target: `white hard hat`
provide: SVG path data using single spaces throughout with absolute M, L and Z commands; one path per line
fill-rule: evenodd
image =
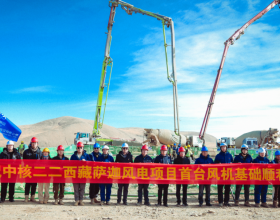
M 109 147 L 106 145 L 105 144 L 102 148 L 102 150 L 105 149 L 109 150 Z
M 266 153 L 266 150 L 263 148 L 259 148 L 258 151 L 258 153 Z
M 248 151 L 248 145 L 244 144 L 241 146 L 241 149 L 247 149 Z
M 122 146 L 122 148 L 126 147 L 127 149 L 129 147 L 127 143 L 123 143 Z
M 14 145 L 14 142 L 13 141 L 9 141 L 8 140 L 7 145 Z

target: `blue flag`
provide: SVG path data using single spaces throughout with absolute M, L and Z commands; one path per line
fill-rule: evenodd
M 1 113 L 0 114 L 0 133 L 2 133 L 4 138 L 8 140 L 11 140 L 17 142 L 22 132 L 17 126 Z

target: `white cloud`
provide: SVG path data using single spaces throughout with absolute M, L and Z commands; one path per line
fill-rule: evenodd
M 44 93 L 49 92 L 53 89 L 52 88 L 51 86 L 37 86 L 35 87 L 29 87 L 16 90 L 12 91 L 12 93 L 27 93 L 25 92 L 32 93 Z

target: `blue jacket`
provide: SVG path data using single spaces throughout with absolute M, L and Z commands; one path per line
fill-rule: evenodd
M 155 158 L 154 163 L 159 163 L 168 164 L 172 164 L 171 157 L 167 156 L 164 156 L 164 158 L 161 154 Z
M 213 164 L 214 163 L 212 157 L 211 159 L 209 155 L 206 156 L 208 157 L 205 157 L 201 154 L 200 153 L 200 157 L 195 160 L 195 164 Z
M 114 158 L 110 155 L 108 155 L 105 159 L 104 154 L 103 154 L 99 157 L 98 157 L 96 161 L 99 162 L 114 162 Z
M 72 156 L 71 156 L 70 160 L 81 160 L 85 159 L 86 161 L 90 161 L 90 159 L 87 153 L 86 154 L 86 150 L 84 150 L 82 155 L 79 159 L 77 155 L 77 151 L 76 150 Z
M 134 161 L 134 163 L 153 163 L 153 159 L 149 156 L 147 154 L 144 158 L 142 154 L 138 156 L 137 156 Z
M 100 152 L 97 154 L 96 155 L 93 151 L 92 153 L 88 154 L 90 161 L 98 161 L 98 159 L 102 154 Z
M 261 157 L 260 156 L 256 157 L 253 161 L 253 163 L 262 163 L 267 164 L 271 162 L 265 157 Z
M 253 161 L 252 157 L 250 156 L 252 155 L 247 154 L 245 158 L 243 157 L 241 153 L 239 155 L 235 156 L 234 161 L 234 163 L 252 163 Z
M 215 163 L 231 163 L 233 162 L 233 158 L 231 154 L 228 152 L 223 152 L 221 151 L 220 153 L 216 155 L 215 159 Z

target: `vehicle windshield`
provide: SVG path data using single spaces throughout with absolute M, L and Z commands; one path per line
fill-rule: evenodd
M 87 136 L 86 133 L 81 133 L 80 136 L 80 138 L 85 138 Z
M 258 144 L 257 141 L 253 141 L 253 144 L 256 145 Z
M 251 145 L 251 141 L 247 141 L 247 145 Z

